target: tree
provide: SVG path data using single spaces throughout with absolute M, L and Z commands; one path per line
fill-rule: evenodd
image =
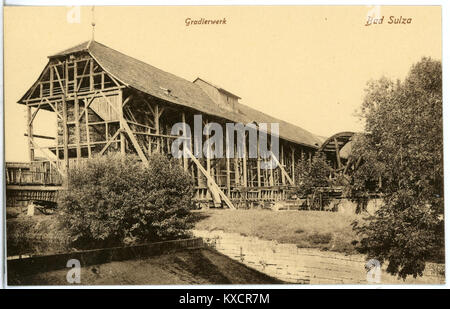
M 352 186 L 360 190 L 368 187 L 375 181 L 379 181 L 379 190 L 383 193 L 384 205 L 364 224 L 355 224 L 355 228 L 362 237 L 359 248 L 371 258 L 377 258 L 381 263 L 388 262 L 387 272 L 403 277 L 422 275 L 426 261 L 443 258 L 444 238 L 443 159 L 442 94 L 441 61 L 424 58 L 419 62 L 414 64 L 404 81 L 394 82 L 386 78 L 368 83 L 360 115 L 365 121 L 365 134 L 352 148 L 352 155 L 363 158 L 363 163 L 355 174 Z
M 316 153 L 312 158 L 310 163 L 305 159 L 302 158 L 296 169 L 296 179 L 298 179 L 298 183 L 296 189 L 297 193 L 301 196 L 305 196 L 314 193 L 315 188 L 320 187 L 325 187 L 330 185 L 329 175 L 330 173 L 330 168 L 323 153 Z
M 61 195 L 58 204 L 60 210 L 59 219 L 69 235 L 74 246 L 82 248 L 93 248 L 186 237 L 187 231 L 191 228 L 190 213 L 190 207 L 192 203 L 193 187 L 190 176 L 184 172 L 177 161 L 169 159 L 161 155 L 153 155 L 149 160 L 148 166 L 144 166 L 135 156 L 108 155 L 96 157 L 87 161 L 85 165 L 70 170 L 68 176 L 68 188 Z

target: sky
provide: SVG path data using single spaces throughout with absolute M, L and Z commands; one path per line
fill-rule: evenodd
M 96 7 L 94 15 L 95 25 L 95 40 L 121 52 L 191 81 L 199 76 L 241 97 L 240 102 L 278 118 L 295 124 L 315 134 L 326 137 L 342 131 L 363 131 L 363 124 L 355 115 L 362 101 L 367 81 L 385 76 L 393 79 L 404 78 L 412 65 L 424 56 L 442 59 L 441 10 L 439 6 L 413 6 L 381 7 L 377 14 L 384 17 L 382 24 L 366 26 L 367 16 L 373 7 L 361 6 L 201 6 L 165 7 Z M 48 56 L 92 38 L 92 8 L 88 7 L 77 8 L 69 7 L 4 7 L 4 65 L 5 161 L 27 161 L 26 110 L 17 102 L 38 77 L 48 60 Z M 56 119 L 54 113 L 40 111 L 35 121 L 34 134 L 56 135 Z M 210 25 L 186 25 L 186 18 L 197 19 L 225 19 L 226 23 Z M 388 24 L 389 17 L 411 19 L 410 24 Z M 46 142 L 38 141 L 44 147 Z

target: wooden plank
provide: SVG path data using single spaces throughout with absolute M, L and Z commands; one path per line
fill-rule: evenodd
M 122 156 L 125 156 L 126 152 L 126 139 L 124 131 L 123 122 L 124 119 L 123 114 L 123 108 L 121 108 L 117 111 L 116 111 L 119 116 L 120 134 L 120 151 Z M 122 91 L 120 91 L 119 96 L 119 102 L 122 102 Z M 110 103 L 114 110 L 115 109 L 112 103 L 108 100 L 106 101 L 110 102 Z
M 187 128 L 186 123 L 186 118 L 184 110 L 182 113 L 183 132 L 184 136 L 186 133 Z M 187 171 L 188 167 L 188 159 L 185 153 L 183 151 L 183 165 L 184 171 Z M 184 147 L 184 144 L 183 145 Z
M 159 106 L 160 105 L 156 104 L 154 110 L 154 121 L 156 132 L 156 134 L 158 134 L 160 133 L 160 129 L 159 118 L 160 117 L 159 110 Z M 156 152 L 159 153 L 160 151 L 160 142 L 161 142 L 159 138 L 157 138 L 156 145 Z
M 340 159 L 339 148 L 339 144 L 336 138 L 334 138 L 335 148 L 336 157 L 338 165 L 338 168 L 341 168 L 342 166 L 341 160 Z
M 147 165 L 148 161 L 139 144 L 135 136 L 129 126 L 126 120 L 122 117 L 120 120 L 121 127 L 126 131 L 128 135 L 142 162 Z M 118 115 L 121 115 L 120 111 L 115 107 L 113 103 L 109 100 L 103 92 L 100 92 L 101 94 L 112 108 Z M 120 102 L 122 102 L 121 97 L 121 92 L 120 95 Z
M 112 143 L 113 142 L 115 141 L 117 137 L 121 132 L 122 130 L 119 128 L 116 132 L 111 139 L 109 139 L 107 143 L 100 152 L 99 155 L 102 155 L 106 150 Z
M 92 154 L 91 152 L 90 137 L 89 120 L 89 115 L 87 105 L 87 100 L 85 100 L 85 106 L 83 113 L 84 111 L 85 116 L 86 134 L 86 138 L 88 149 L 88 158 L 91 158 Z
M 65 173 L 61 171 L 57 165 L 52 161 L 55 159 L 50 158 L 45 152 L 43 148 L 42 148 L 33 140 L 29 137 L 28 138 L 31 143 L 32 143 L 35 148 L 39 149 L 44 156 L 49 160 L 50 164 L 54 166 L 57 171 L 63 176 L 65 176 Z
M 37 108 L 32 115 L 30 120 L 29 121 L 28 125 L 32 125 L 33 122 L 36 116 L 40 109 L 42 104 L 40 104 Z
M 31 108 L 29 105 L 27 108 L 27 122 L 28 124 L 27 129 L 27 133 L 29 137 L 30 141 L 32 141 L 33 133 L 33 128 L 31 119 L 32 117 L 31 112 Z M 30 143 L 28 143 L 28 154 L 30 162 L 34 161 L 34 151 L 31 146 L 33 145 Z
M 291 167 L 292 173 L 291 171 L 292 176 L 292 180 L 294 185 L 295 185 L 295 149 L 292 145 L 291 147 Z
M 75 138 L 77 146 L 76 150 L 77 158 L 77 165 L 79 162 L 80 157 L 81 159 L 81 152 L 80 141 L 81 143 L 80 136 L 80 131 L 79 112 L 79 103 L 78 98 L 75 93 L 74 108 L 75 130 Z
M 68 155 L 69 157 L 68 150 L 68 136 L 67 117 L 67 102 L 64 95 L 62 96 L 63 110 L 63 131 L 64 153 L 64 157 L 65 173 L 67 174 L 69 167 L 69 160 Z
M 56 138 L 51 136 L 47 136 L 43 135 L 33 134 L 32 137 L 34 138 L 38 138 L 51 140 L 55 140 Z M 24 136 L 29 136 L 28 133 L 25 133 Z
M 284 169 L 285 166 L 284 155 L 284 146 L 285 145 L 281 144 L 281 165 Z M 285 185 L 286 183 L 286 179 L 284 173 L 282 173 L 282 185 Z
M 273 159 L 274 159 L 281 171 L 284 175 L 288 181 L 291 185 L 295 185 L 294 184 L 292 180 L 287 173 L 284 168 L 280 163 L 276 157 L 273 153 L 272 151 L 271 154 L 271 155 Z
M 148 163 L 148 161 L 139 144 L 136 138 L 128 125 L 128 124 L 123 118 L 121 121 L 123 127 L 127 133 L 131 141 L 139 156 L 143 163 L 147 165 Z
M 236 209 L 231 201 L 226 195 L 218 186 L 216 182 L 214 180 L 208 173 L 197 159 L 192 153 L 189 149 L 186 149 L 187 153 L 191 159 L 197 166 L 198 168 L 203 174 L 206 177 L 208 181 L 207 183 L 211 185 L 211 189 L 218 193 L 230 209 Z

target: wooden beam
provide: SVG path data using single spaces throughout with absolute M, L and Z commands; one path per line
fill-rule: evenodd
M 184 135 L 186 135 L 187 126 L 186 125 L 186 118 L 184 110 L 182 113 L 183 132 Z M 184 171 L 187 171 L 188 167 L 188 160 L 187 155 L 186 155 L 183 150 L 183 165 Z M 184 143 L 183 146 L 184 148 Z
M 81 143 L 80 136 L 80 131 L 79 112 L 79 102 L 78 98 L 75 93 L 74 107 L 74 111 L 75 129 L 75 141 L 77 145 L 76 153 L 77 155 L 77 164 L 78 164 L 81 157 L 81 152 L 80 141 Z
M 294 184 L 292 180 L 287 173 L 284 168 L 280 163 L 276 157 L 273 153 L 272 151 L 271 154 L 271 155 L 274 161 L 276 162 L 282 173 L 286 178 L 291 185 L 295 185 Z
M 33 113 L 30 120 L 29 121 L 28 125 L 32 125 L 33 122 L 37 114 L 40 109 L 42 104 L 41 103 Z
M 129 126 L 126 120 L 122 117 L 121 116 L 120 122 L 121 126 L 127 133 L 142 162 L 147 165 L 148 161 L 139 144 L 135 136 Z M 103 92 L 100 92 L 101 94 L 112 108 L 118 115 L 121 115 L 120 111 L 116 108 L 112 102 L 106 96 Z M 122 99 L 122 92 L 121 91 L 119 95 L 120 97 L 120 101 L 118 102 L 122 102 L 121 97 Z
M 339 170 L 342 166 L 342 164 L 340 158 L 339 150 L 339 146 L 338 142 L 336 138 L 334 138 L 335 147 L 336 157 L 338 165 Z
M 112 138 L 108 140 L 107 144 L 103 147 L 99 154 L 100 155 L 102 155 L 112 143 L 113 142 L 115 141 L 117 137 L 121 132 L 122 130 L 119 128 L 116 132 L 112 137 Z
M 46 98 L 43 99 L 48 103 L 48 104 L 54 111 L 61 120 L 63 120 L 63 116 L 59 113 L 56 107 L 57 102 L 55 102 L 55 106 L 53 106 L 53 104 Z
M 126 154 L 126 138 L 124 130 L 123 121 L 125 120 L 123 116 L 123 108 L 121 108 L 118 110 L 115 109 L 117 114 L 119 115 L 120 135 L 120 151 L 122 156 L 125 156 Z M 122 102 L 122 91 L 120 91 L 119 96 L 119 102 Z M 110 103 L 113 108 L 114 108 L 113 104 Z
M 54 69 L 56 73 L 59 85 L 60 85 L 61 90 L 65 95 L 66 93 L 63 85 L 58 71 L 57 66 L 53 66 Z M 63 66 L 64 68 L 64 63 Z
M 65 173 L 60 170 L 58 166 L 54 163 L 52 158 L 51 158 L 45 153 L 44 149 L 39 146 L 32 138 L 28 137 L 28 138 L 30 142 L 33 146 L 34 147 L 41 151 L 41 152 L 49 161 L 51 165 L 53 165 L 56 170 L 63 176 L 65 176 Z
M 248 186 L 247 182 L 247 148 L 246 144 L 247 136 L 246 131 L 244 134 L 243 148 L 243 152 L 244 156 L 243 159 L 243 177 L 244 187 L 246 187 Z M 247 194 L 246 192 L 245 194 Z
M 211 185 L 211 189 L 218 193 L 220 196 L 230 209 L 236 209 L 231 201 L 226 195 L 218 186 L 217 184 L 212 177 L 208 173 L 197 159 L 192 153 L 189 149 L 187 149 L 187 153 L 191 160 L 196 164 L 198 168 L 203 174 L 207 179 L 208 186 L 209 185 Z
M 33 133 L 32 118 L 31 112 L 31 108 L 29 105 L 27 108 L 27 122 L 28 124 L 27 129 L 27 133 L 31 142 L 32 142 Z M 31 146 L 33 145 L 30 142 L 28 146 L 29 154 L 29 158 L 30 162 L 34 161 L 34 151 Z
M 285 167 L 284 154 L 284 146 L 285 145 L 281 144 L 281 166 Z M 282 180 L 282 185 L 285 185 L 286 183 L 286 179 L 284 174 L 283 172 L 281 176 Z
M 128 135 L 142 162 L 146 165 L 148 165 L 148 161 L 139 144 L 136 138 L 133 133 L 129 127 L 127 122 L 123 119 L 122 118 L 121 123 L 123 128 L 124 128 Z
M 160 117 L 159 110 L 159 106 L 160 105 L 156 104 L 154 110 L 154 121 L 156 132 L 156 134 L 158 134 L 160 133 L 160 129 L 159 118 Z M 156 152 L 159 153 L 160 151 L 160 142 L 161 142 L 159 138 L 157 138 L 156 144 L 157 144 L 156 148 Z
M 38 138 L 51 140 L 55 140 L 57 138 L 55 137 L 42 135 L 34 134 L 31 136 L 34 138 Z M 28 133 L 25 133 L 24 136 L 28 136 L 27 137 L 29 136 Z
M 122 108 L 123 107 L 133 98 L 133 95 L 131 95 L 127 97 L 122 104 Z
M 63 109 L 63 128 L 64 152 L 64 165 L 65 173 L 67 174 L 69 167 L 69 160 L 68 155 L 69 157 L 68 150 L 68 136 L 67 117 L 67 103 L 64 95 L 62 95 Z
M 88 109 L 90 105 L 96 97 L 96 96 L 98 92 L 96 90 L 93 95 L 88 99 L 90 100 L 85 99 L 85 106 L 83 110 L 80 114 L 79 116 L 79 120 L 81 120 L 81 118 L 84 112 Z
M 92 154 L 92 152 L 90 142 L 90 136 L 89 119 L 89 115 L 87 105 L 88 103 L 86 98 L 85 101 L 85 107 L 83 111 L 83 112 L 85 115 L 86 134 L 86 138 L 88 149 L 88 158 L 91 158 Z
M 295 149 L 292 145 L 291 147 L 291 171 L 293 184 L 295 185 Z
M 80 79 L 79 84 L 78 84 L 76 92 L 78 93 L 79 90 L 81 86 L 82 82 L 85 77 L 84 76 L 86 72 L 86 70 L 90 61 L 88 60 L 87 59 L 85 65 L 83 69 L 82 76 Z M 76 82 L 76 79 L 75 80 Z

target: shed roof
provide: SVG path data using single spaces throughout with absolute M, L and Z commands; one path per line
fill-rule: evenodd
M 48 58 L 57 58 L 80 52 L 88 52 L 98 63 L 105 71 L 126 85 L 161 99 L 197 110 L 204 113 L 223 118 L 235 122 L 248 123 L 252 122 L 263 123 L 279 123 L 279 133 L 280 137 L 286 140 L 311 147 L 316 148 L 321 144 L 321 140 L 313 134 L 302 128 L 278 119 L 240 103 L 236 104 L 234 112 L 222 108 L 217 104 L 203 91 L 201 87 L 194 83 L 185 79 L 164 71 L 106 46 L 98 42 L 91 40 L 82 43 L 51 56 Z

